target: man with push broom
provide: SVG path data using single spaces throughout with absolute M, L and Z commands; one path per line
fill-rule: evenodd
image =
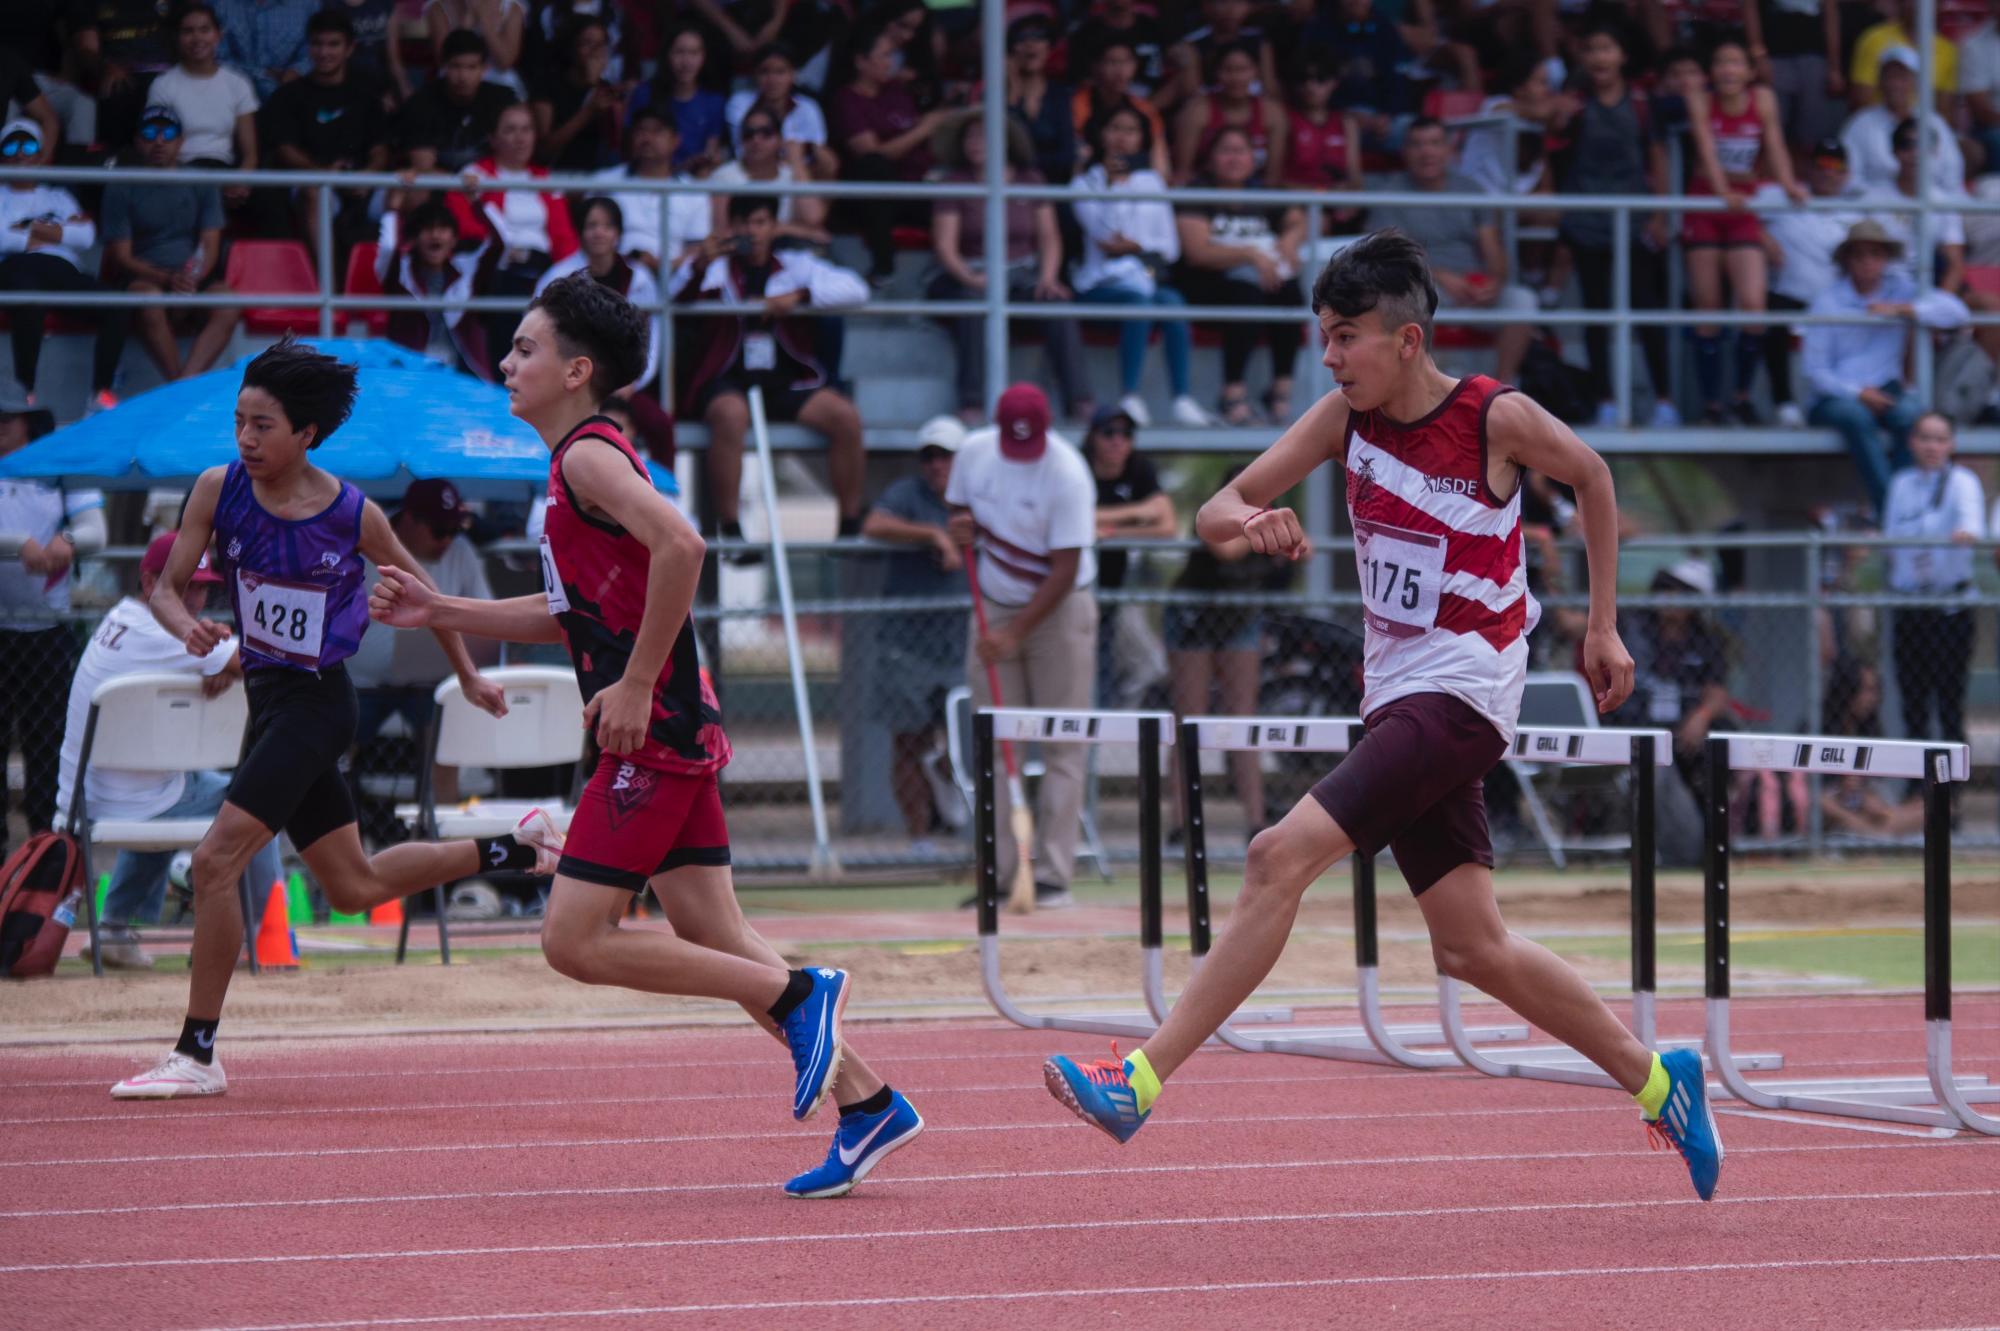
M 1095 596 L 1095 485 L 1078 449 L 1049 429 L 1050 407 L 1041 388 L 1021 382 L 1001 393 L 994 425 L 965 437 L 944 496 L 952 508 L 951 537 L 968 551 L 966 565 L 976 614 L 966 662 L 975 705 L 1078 710 L 1092 706 L 1098 614 Z M 1043 753 L 1045 768 L 1032 821 L 1020 796 L 1019 766 L 1025 755 L 1004 744 L 1009 780 L 1002 796 L 998 854 L 1001 880 L 1013 884 L 1008 907 L 1016 911 L 1069 905 L 1088 753 L 1083 745 L 1050 745 Z

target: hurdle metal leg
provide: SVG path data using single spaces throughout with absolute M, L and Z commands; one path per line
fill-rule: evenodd
M 1950 831 L 1948 789 L 1969 763 L 1963 744 L 1945 748 L 1890 741 L 1858 745 L 1852 740 L 1815 737 L 1738 735 L 1711 737 L 1707 748 L 1704 857 L 1707 1021 L 1707 1051 L 1728 1095 L 1758 1108 L 1814 1113 L 2000 1134 L 2000 1123 L 1971 1109 L 1971 1103 L 2000 1101 L 2000 1087 L 1989 1086 L 1983 1076 L 1959 1076 L 1952 1071 L 1950 1043 Z M 1750 1082 L 1730 1055 L 1729 778 L 1739 752 L 1758 770 L 1832 770 L 1921 777 L 1924 783 L 1925 843 L 1926 1071 L 1922 1077 L 1859 1077 Z M 1900 750 L 1920 761 L 1917 770 L 1902 770 L 1894 765 Z

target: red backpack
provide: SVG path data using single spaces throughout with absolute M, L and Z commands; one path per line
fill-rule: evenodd
M 53 973 L 83 898 L 85 875 L 83 858 L 75 839 L 63 831 L 38 832 L 0 866 L 0 977 L 29 978 Z

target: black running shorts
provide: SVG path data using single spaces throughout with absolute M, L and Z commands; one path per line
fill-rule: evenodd
M 356 821 L 356 808 L 339 763 L 352 745 L 357 725 L 357 695 L 344 666 L 337 664 L 317 672 L 281 667 L 262 667 L 245 672 L 249 718 L 244 756 L 232 776 L 227 799 L 272 830 L 286 832 L 301 852 L 331 831 Z

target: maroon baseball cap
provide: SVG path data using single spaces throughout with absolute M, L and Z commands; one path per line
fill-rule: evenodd
M 1016 461 L 1034 461 L 1044 454 L 1051 416 L 1049 402 L 1043 390 L 1030 383 L 1015 383 L 1002 393 L 997 404 L 995 414 L 1000 450 L 1003 456 Z
M 474 516 L 464 505 L 463 497 L 456 485 L 442 477 L 416 480 L 408 487 L 403 498 L 402 511 L 440 534 L 450 531 L 463 531 L 471 525 Z
M 157 577 L 164 572 L 177 537 L 177 531 L 166 531 L 155 536 L 149 544 L 141 561 L 141 571 Z M 204 551 L 190 580 L 191 583 L 218 583 L 222 580 L 212 567 L 208 552 Z

